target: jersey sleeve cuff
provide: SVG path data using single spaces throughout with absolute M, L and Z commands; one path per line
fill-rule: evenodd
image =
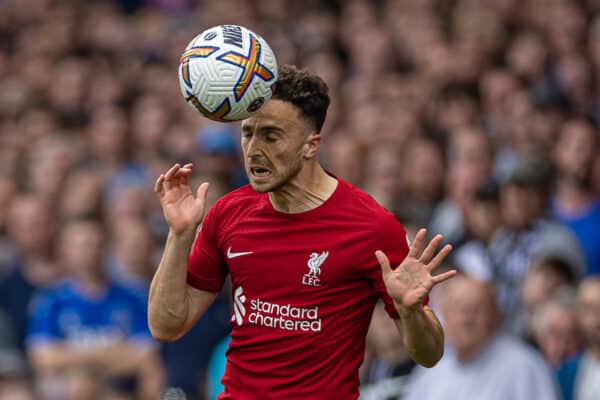
M 191 286 L 197 289 L 215 293 L 217 293 L 221 291 L 223 285 L 222 281 L 211 280 L 207 279 L 202 279 L 188 273 L 187 278 L 187 283 Z

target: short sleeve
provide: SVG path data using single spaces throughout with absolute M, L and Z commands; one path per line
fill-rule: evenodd
M 215 293 L 220 291 L 227 276 L 228 270 L 218 245 L 218 203 L 211 208 L 205 217 L 199 232 L 197 236 L 188 260 L 188 267 L 187 280 L 188 284 L 195 288 Z
M 50 291 L 44 291 L 35 293 L 29 307 L 29 319 L 27 336 L 26 341 L 28 347 L 45 344 L 64 339 L 61 334 L 58 328 L 56 315 L 57 311 L 57 304 L 56 297 Z
M 378 228 L 378 243 L 376 243 L 377 249 L 382 251 L 389 257 L 391 268 L 396 268 L 404 259 L 408 253 L 408 239 L 405 230 L 393 215 L 389 214 L 383 220 L 381 224 Z M 381 267 L 373 255 L 375 261 L 374 266 L 370 272 L 374 281 L 374 287 L 377 294 L 384 302 L 386 311 L 390 317 L 396 319 L 400 318 L 391 298 L 388 294 L 385 287 L 382 276 Z

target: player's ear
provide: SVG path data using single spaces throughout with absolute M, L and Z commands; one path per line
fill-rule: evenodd
M 319 148 L 321 140 L 321 135 L 317 132 L 310 132 L 307 137 L 304 147 L 304 159 L 310 159 L 316 157 L 318 148 Z

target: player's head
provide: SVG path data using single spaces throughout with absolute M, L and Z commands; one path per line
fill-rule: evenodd
M 325 121 L 327 112 L 330 102 L 327 85 L 321 78 L 311 73 L 305 69 L 299 69 L 291 65 L 284 65 L 279 72 L 279 76 L 277 81 L 276 86 L 272 99 L 279 100 L 290 103 L 300 111 L 300 115 L 315 133 L 319 134 Z
M 316 155 L 320 142 L 320 132 L 325 120 L 330 100 L 327 86 L 322 79 L 305 70 L 300 70 L 293 66 L 284 66 L 280 69 L 275 91 L 272 97 L 256 114 L 242 122 L 242 147 L 246 172 L 253 188 L 260 192 L 268 192 L 277 190 L 297 176 L 306 164 L 316 160 Z

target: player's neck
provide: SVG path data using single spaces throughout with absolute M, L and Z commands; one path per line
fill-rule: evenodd
M 279 189 L 269 193 L 270 202 L 277 211 L 288 213 L 298 213 L 308 211 L 319 206 L 329 199 L 336 189 L 338 182 L 335 178 L 327 174 L 316 161 L 314 164 L 306 166 L 299 174 Z

